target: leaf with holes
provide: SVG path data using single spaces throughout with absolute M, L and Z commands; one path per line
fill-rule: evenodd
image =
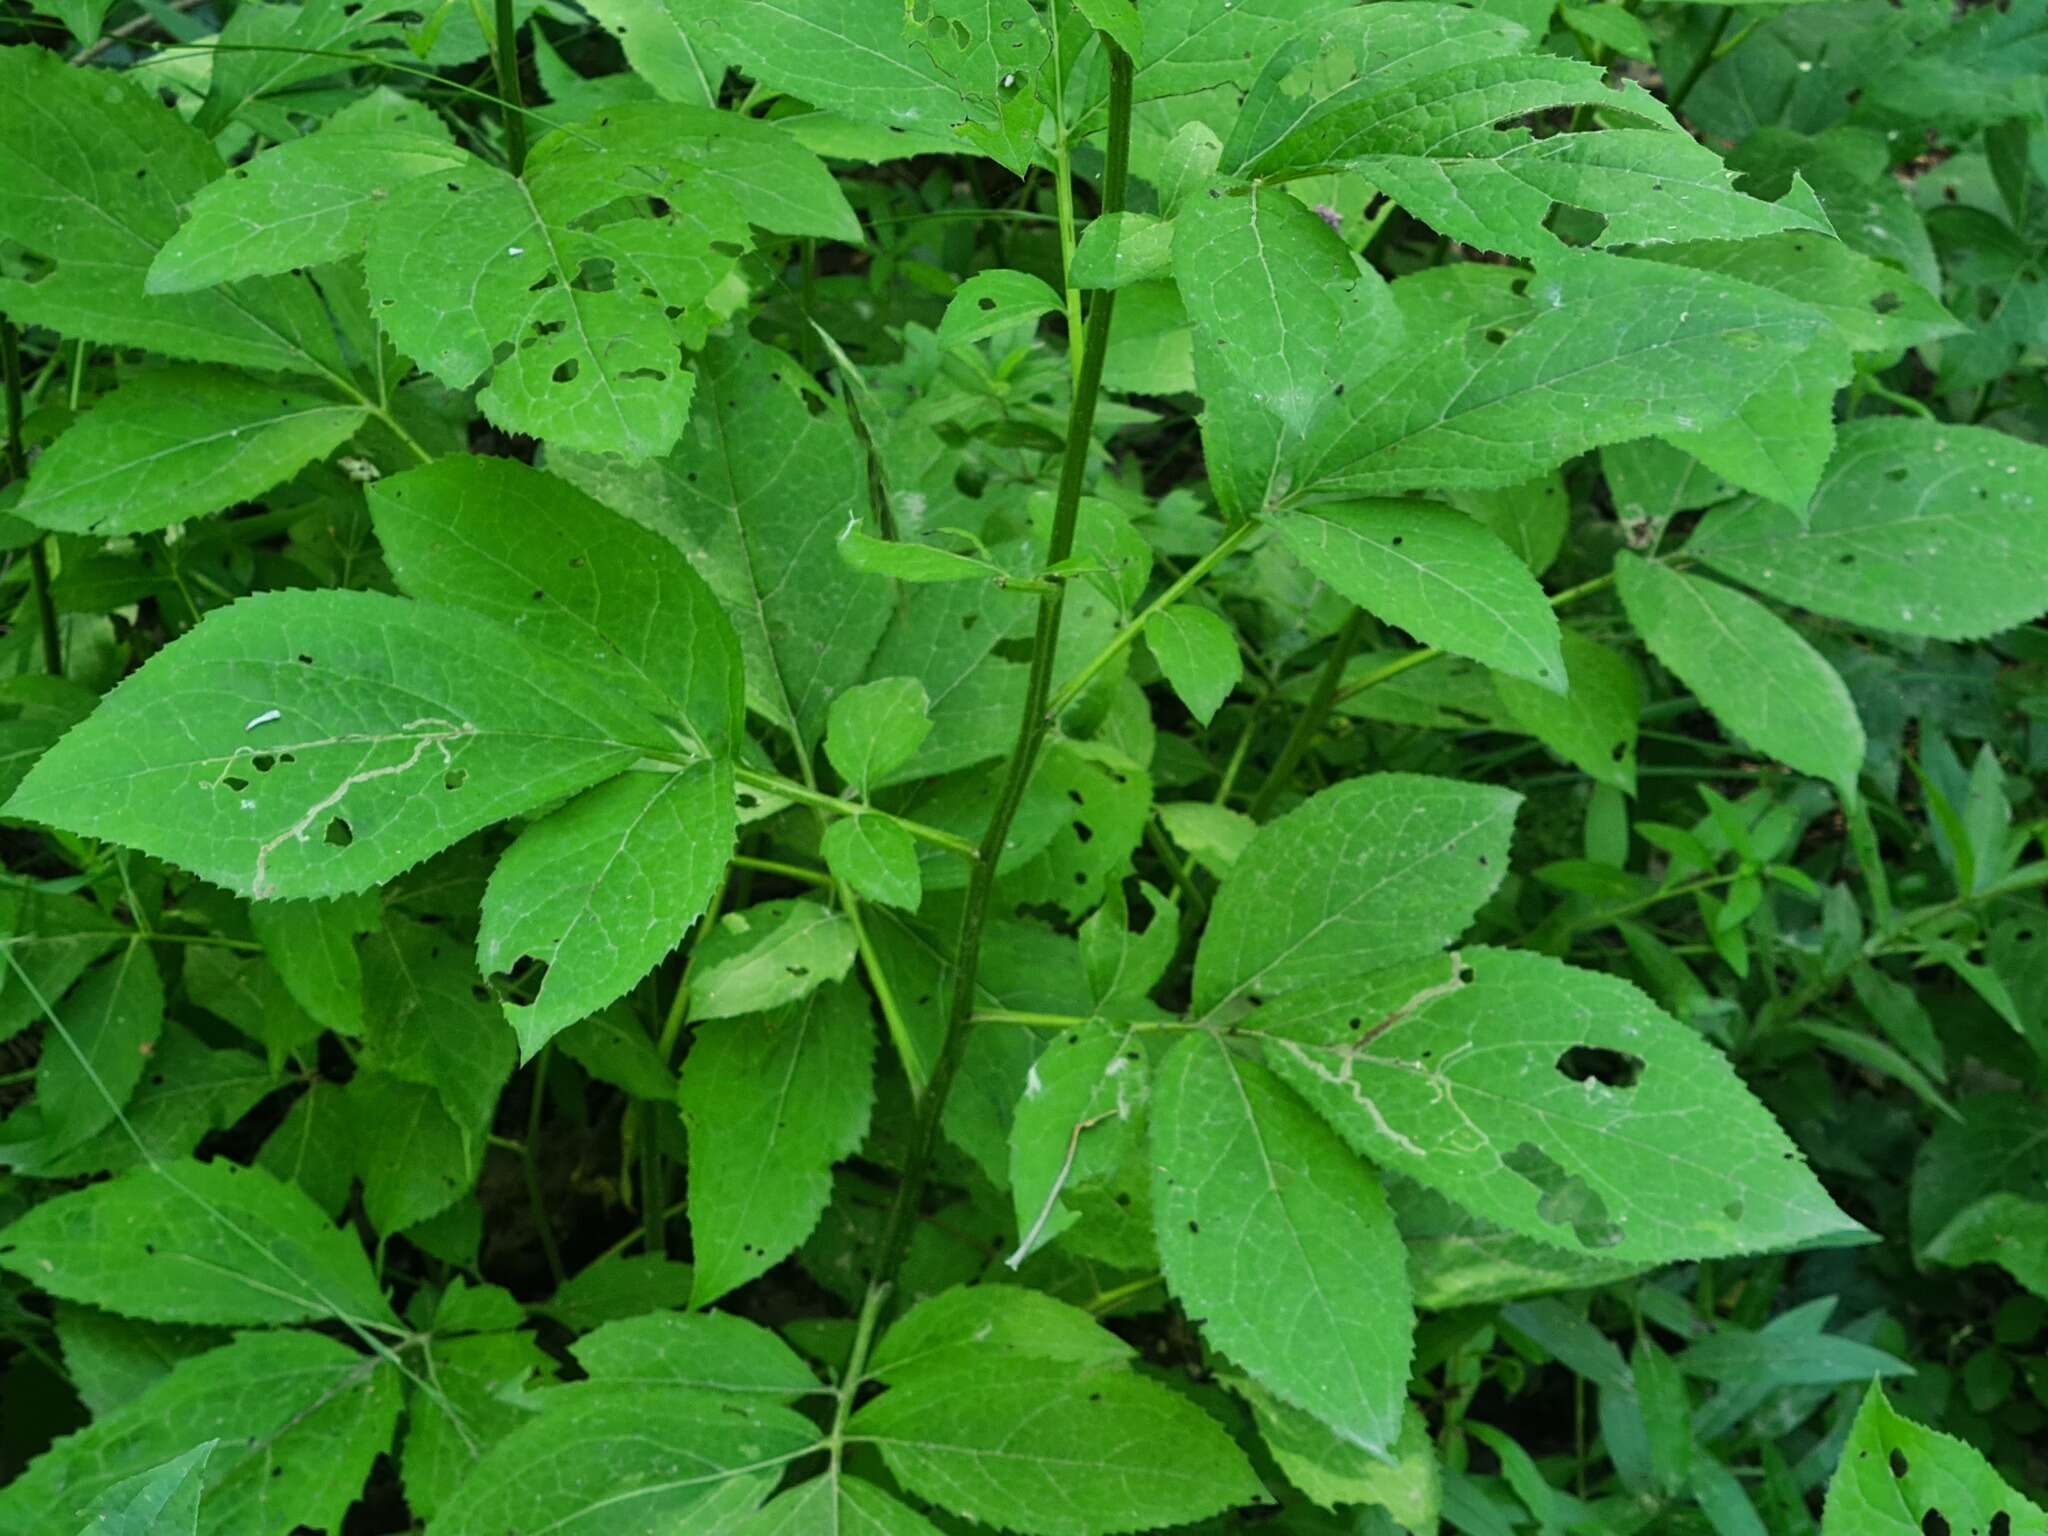
M 690 1137 L 691 1226 L 695 1264 L 692 1305 L 703 1306 L 772 1268 L 808 1237 L 828 1201 L 832 1165 L 856 1150 L 866 1132 L 873 1095 L 874 1029 L 865 997 L 851 986 L 831 985 L 763 1016 L 699 1026 L 681 1074 L 680 1102 Z
M 845 976 L 855 956 L 856 936 L 852 920 L 814 900 L 773 900 L 725 915 L 698 941 L 687 1016 L 693 1021 L 722 1018 L 774 1008 L 796 1001 Z
M 1310 1413 L 1350 1445 L 1385 1452 L 1400 1435 L 1415 1323 L 1400 1240 L 1374 1173 L 1270 1071 L 1214 1034 L 1198 1031 L 1177 1046 L 1160 1066 L 1151 1112 L 1155 1227 L 1166 1281 L 1207 1339 L 1280 1398 Z
M 1336 785 L 1259 830 L 1236 860 L 1218 895 L 1196 958 L 1193 1001 L 1197 1011 L 1214 1017 L 1227 1006 L 1353 975 L 1438 949 L 1461 931 L 1506 873 L 1508 844 L 1520 797 L 1504 790 L 1406 774 L 1377 774 Z
M 334 895 L 378 884 L 477 829 L 610 777 L 644 754 L 676 750 L 654 720 L 506 628 L 469 613 L 374 594 L 331 591 L 267 593 L 219 610 L 117 687 L 92 715 L 39 761 L 7 805 L 9 814 L 138 847 L 254 898 Z
M 1057 293 L 1041 279 L 1024 272 L 997 269 L 978 273 L 960 286 L 949 303 L 937 331 L 943 344 L 958 346 L 982 340 L 1031 322 L 1044 313 L 1057 312 L 1063 306 Z
M 2027 1531 L 2048 1528 L 2048 1514 L 2013 1489 L 1974 1446 L 1905 1418 L 1890 1406 L 1881 1387 L 1872 1384 L 1849 1431 L 1836 1472 L 1828 1484 L 1821 1536 L 1926 1536 L 1932 1532 L 1983 1532 L 1990 1536 L 2018 1536 Z
M 1792 1144 L 1718 1053 L 1626 982 L 1531 953 L 1469 949 L 1273 1001 L 1256 1018 L 1268 1062 L 1365 1156 L 1436 1190 L 1487 1220 L 1551 1244 L 1647 1262 L 1850 1241 L 1863 1231 L 1836 1208 Z

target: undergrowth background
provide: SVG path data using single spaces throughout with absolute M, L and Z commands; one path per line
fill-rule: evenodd
M 2047 15 L 2040 2 L 1564 0 L 585 0 L 3 0 L 0 18 L 0 333 L 8 413 L 0 550 L 0 1531 L 474 1536 L 1135 1531 L 2048 1533 L 2048 918 L 2039 780 L 2048 751 Z

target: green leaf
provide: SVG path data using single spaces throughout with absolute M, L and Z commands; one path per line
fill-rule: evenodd
M 1378 501 L 1319 505 L 1280 517 L 1276 525 L 1289 548 L 1319 577 L 1350 600 L 1429 645 L 1476 659 L 1500 672 L 1530 680 L 1556 692 L 1565 691 L 1565 669 L 1556 617 L 1527 565 L 1487 529 L 1459 511 L 1418 502 Z
M 1151 1111 L 1154 1213 L 1162 1266 L 1171 1289 L 1211 1342 L 1282 1399 L 1313 1414 L 1348 1444 L 1385 1452 L 1400 1434 L 1415 1324 L 1401 1245 L 1376 1178 L 1323 1122 L 1259 1063 L 1238 1055 L 1218 1036 L 1200 1032 L 1177 1046 L 1161 1066 Z
M 813 900 L 771 900 L 740 911 L 727 913 L 699 939 L 695 948 L 688 1016 L 692 1022 L 762 1011 L 795 1001 L 845 976 L 856 953 L 856 936 L 850 918 Z
M 1351 392 L 1360 390 L 1402 343 L 1403 323 L 1385 282 L 1353 256 L 1320 218 L 1283 190 L 1254 187 L 1243 196 L 1198 198 L 1174 221 L 1173 270 L 1195 328 L 1195 378 L 1204 403 L 1202 430 L 1210 480 L 1226 515 L 1242 519 L 1307 486 L 1320 446 L 1342 434 L 1355 414 Z
M 866 815 L 841 818 L 825 828 L 820 845 L 831 874 L 851 887 L 860 897 L 915 912 L 922 899 L 922 877 L 916 843 L 900 824 L 883 816 Z
M 432 1390 L 416 1384 L 410 1393 L 399 1463 L 407 1505 L 417 1517 L 432 1521 L 453 1496 L 485 1452 L 532 1416 L 524 1388 L 553 1374 L 553 1361 L 529 1333 L 501 1332 L 454 1338 L 444 1336 L 437 1316 L 437 1332 L 425 1342 L 425 1368 Z
M 48 1199 L 0 1232 L 0 1265 L 30 1277 L 39 1288 L 54 1295 L 155 1321 L 257 1325 L 342 1318 L 374 1323 L 390 1322 L 392 1316 L 355 1237 L 336 1228 L 301 1192 L 260 1170 L 224 1162 L 177 1161 Z
M 345 373 L 326 309 L 311 284 L 295 278 L 264 278 L 190 295 L 148 295 L 144 279 L 159 250 L 179 227 L 182 206 L 224 171 L 210 142 L 152 96 L 134 75 L 74 68 L 43 47 L 0 47 L 0 157 L 12 172 L 0 185 L 0 224 L 11 240 L 56 264 L 35 280 L 0 275 L 0 307 L 17 326 L 45 325 L 67 336 L 114 346 L 147 348 L 175 358 L 338 379 Z
M 251 897 L 327 896 L 368 888 L 477 829 L 604 779 L 664 744 L 656 723 L 507 629 L 467 613 L 366 593 L 328 591 L 266 593 L 215 611 L 121 684 L 87 720 L 40 760 L 8 803 L 8 814 L 135 846 Z
M 1012 1359 L 993 1361 L 950 1352 L 900 1376 L 889 1391 L 857 1412 L 847 1428 L 851 1439 L 876 1445 L 892 1473 L 912 1492 L 953 1513 L 1037 1536 L 1103 1536 L 1191 1522 L 1261 1498 L 1260 1486 L 1237 1446 L 1200 1409 L 1170 1390 L 1115 1367 L 1083 1367 L 1056 1360 Z
M 367 898 L 321 902 L 266 902 L 250 907 L 251 925 L 263 945 L 266 957 L 294 1001 L 323 1027 L 353 1036 L 361 1033 L 364 1024 L 362 971 L 356 935 L 376 930 L 382 920 L 381 904 Z
M 985 1366 L 997 1358 L 1061 1362 L 1078 1369 L 1130 1363 L 1136 1352 L 1086 1312 L 1036 1290 L 1014 1285 L 978 1284 L 953 1287 L 920 1301 L 889 1327 L 873 1354 L 871 1373 L 884 1382 L 941 1362 L 978 1356 Z
M 300 4 L 262 4 L 238 8 L 219 35 L 220 49 L 210 56 L 206 96 L 194 120 L 209 135 L 219 134 L 232 118 L 249 110 L 259 98 L 303 82 L 340 73 L 351 53 L 399 43 L 405 34 L 393 15 L 405 9 L 394 0 L 306 0 Z
M 1616 560 L 1619 592 L 1628 617 L 1653 654 L 1685 683 L 1726 728 L 1755 748 L 1794 769 L 1829 781 L 1846 799 L 1854 799 L 1866 746 L 1863 728 L 1845 684 L 1829 663 L 1789 626 L 1756 601 L 1729 588 L 1624 553 Z
M 1624 981 L 1530 953 L 1470 949 L 1269 1003 L 1257 1018 L 1269 1063 L 1365 1155 L 1428 1186 L 1491 1222 L 1548 1243 L 1622 1260 L 1654 1262 L 1842 1241 L 1862 1230 L 1837 1210 L 1785 1135 L 1715 1050 Z
M 1781 600 L 1851 623 L 1885 631 L 1955 640 L 1977 639 L 2024 623 L 2048 609 L 2048 523 L 2034 510 L 2037 499 L 2048 505 L 2048 450 L 2001 432 L 1902 417 L 1857 419 L 1843 427 L 1840 447 L 1804 519 L 1783 508 L 1753 502 L 1715 512 L 1705 518 L 1686 548 L 1716 570 Z
M 1169 276 L 1172 267 L 1173 225 L 1156 217 L 1141 213 L 1115 212 L 1090 221 L 1075 248 L 1069 274 L 1076 288 L 1116 289 Z
M 1136 1140 L 1137 1122 L 1148 1099 L 1150 1073 L 1135 1031 L 1093 1025 L 1058 1036 L 1031 1064 L 1012 1124 L 1008 1170 L 1020 1241 L 1005 1260 L 1013 1270 L 1079 1219 L 1080 1213 L 1067 1197 L 1075 1190 L 1115 1174 L 1124 1164 Z
M 749 707 L 811 748 L 824 731 L 827 707 L 838 693 L 861 681 L 890 613 L 880 589 L 841 562 L 834 541 L 867 508 L 866 461 L 845 416 L 805 391 L 797 363 L 774 350 L 738 339 L 708 346 L 699 365 L 700 406 L 682 442 L 663 462 L 642 466 L 564 456 L 549 463 L 605 504 L 679 542 L 719 600 L 740 636 Z
M 703 107 L 716 107 L 726 71 L 726 63 L 708 48 L 700 30 L 685 26 L 681 9 L 662 0 L 594 0 L 586 9 L 618 41 L 633 72 L 665 100 Z
M 1259 831 L 1233 868 L 1217 897 L 1196 958 L 1193 999 L 1196 1010 L 1211 1016 L 1236 998 L 1267 998 L 1288 990 L 1346 977 L 1435 950 L 1457 935 L 1505 875 L 1513 818 L 1522 797 L 1504 790 L 1406 774 L 1377 774 L 1333 786 Z
M 2048 1514 L 2012 1489 L 1973 1446 L 1904 1418 L 1889 1405 L 1880 1386 L 1870 1387 L 1843 1446 L 1839 1465 L 1828 1486 L 1822 1536 L 1922 1536 L 1931 1530 L 2006 1532 L 2016 1533 L 2048 1524 Z
M 659 1312 L 605 1323 L 574 1343 L 570 1350 L 592 1379 L 606 1385 L 651 1391 L 678 1388 L 786 1401 L 826 1392 L 808 1366 L 778 1335 L 759 1325 L 727 1314 Z
M 1181 604 L 1154 614 L 1145 629 L 1146 644 L 1172 688 L 1199 723 L 1206 727 L 1242 677 L 1243 663 L 1235 633 L 1226 621 L 1204 608 Z
M 743 726 L 742 669 L 738 640 L 717 599 L 674 538 L 616 513 L 567 482 L 509 459 L 456 456 L 379 481 L 368 492 L 378 538 L 400 589 L 426 602 L 469 608 L 517 629 L 530 642 L 614 682 L 643 708 L 679 721 L 704 753 L 729 753 Z
M 1417 486 L 1479 490 L 1521 483 L 1590 448 L 1651 433 L 1699 429 L 1731 414 L 1782 362 L 1811 346 L 1826 324 L 1816 310 L 1722 276 L 1584 251 L 1547 257 L 1541 274 L 1523 279 L 1500 269 L 1444 268 L 1405 279 L 1392 289 L 1407 318 L 1407 338 L 1397 361 L 1384 362 L 1346 392 L 1346 422 L 1326 438 L 1298 482 L 1366 494 L 1405 494 Z
M 219 1441 L 208 1440 L 158 1466 L 114 1485 L 96 1499 L 78 1536 L 197 1536 L 203 1468 Z
M 930 703 L 924 684 L 912 677 L 888 677 L 847 689 L 832 700 L 827 717 L 826 755 L 839 775 L 863 797 L 889 781 L 889 775 L 913 758 L 931 732 Z
M 269 385 L 225 370 L 175 367 L 140 375 L 103 400 L 43 452 L 15 514 L 41 528 L 70 533 L 110 535 L 150 532 L 255 498 L 347 441 L 367 417 L 365 406 L 337 401 L 289 385 Z
M 151 294 L 187 293 L 254 276 L 271 275 L 360 255 L 377 208 L 402 183 L 462 166 L 468 159 L 424 109 L 415 107 L 425 131 L 353 130 L 338 118 L 321 131 L 276 145 L 201 188 L 190 204 L 189 217 L 157 254 L 145 279 Z
M 1062 309 L 1061 297 L 1041 279 L 1024 272 L 994 268 L 976 274 L 961 285 L 949 303 L 936 333 L 942 345 L 963 346 L 1030 322 L 1040 315 Z
M 2048 1179 L 2048 1148 L 2044 1148 L 2039 1107 L 2019 1095 L 1983 1093 L 1963 1102 L 1960 1122 L 1942 1123 L 1920 1148 L 1913 1172 L 1910 1196 L 1910 1231 L 1915 1252 L 1925 1261 L 1958 1268 L 1978 1264 L 1997 1264 L 2035 1294 L 2048 1295 L 2048 1201 L 2040 1197 Z
M 825 1474 L 784 1492 L 738 1527 L 735 1536 L 810 1536 L 817 1531 L 832 1531 L 837 1536 L 937 1536 L 937 1527 L 860 1478 Z
M 467 1137 L 432 1088 L 366 1071 L 357 1073 L 345 1089 L 344 1112 L 352 1123 L 350 1142 L 357 1154 L 357 1171 L 362 1183 L 364 1213 L 380 1236 L 401 1231 L 441 1213 L 475 1186 L 485 1148 L 482 1137 Z
M 1412 1402 L 1403 1408 L 1400 1436 L 1387 1453 L 1375 1453 L 1342 1440 L 1320 1421 L 1283 1401 L 1249 1380 L 1233 1380 L 1229 1384 L 1251 1403 L 1262 1436 L 1282 1472 L 1318 1506 L 1334 1510 L 1346 1505 L 1369 1504 L 1384 1507 L 1403 1527 L 1420 1532 L 1436 1528 L 1441 1502 L 1441 1472 L 1426 1421 Z
M 598 786 L 526 828 L 499 861 L 485 890 L 477 955 L 485 974 L 523 974 L 531 960 L 547 967 L 531 1003 L 504 1005 L 526 1060 L 561 1030 L 616 1001 L 676 947 L 707 907 L 725 873 L 735 842 L 734 784 L 728 763 L 706 760 L 673 773 L 627 773 Z
M 1501 703 L 1514 722 L 1588 777 L 1632 795 L 1636 785 L 1636 745 L 1643 690 L 1635 667 L 1626 657 L 1568 628 L 1560 634 L 1568 688 L 1563 695 L 1514 677 L 1498 674 L 1492 679 Z
M 785 1463 L 817 1443 L 820 1432 L 803 1418 L 777 1404 L 690 1391 L 645 1391 L 587 1383 L 551 1389 L 541 1400 L 542 1409 L 486 1452 L 434 1520 L 434 1536 L 504 1536 L 507 1531 L 546 1531 L 564 1536 L 607 1536 L 613 1532 L 718 1528 L 716 1517 L 749 1511 L 774 1488 Z
M 1311 31 L 1347 6 L 1343 0 L 1300 0 L 1277 8 L 1228 0 L 1144 0 L 1144 49 L 1136 58 L 1134 98 L 1141 101 L 1199 92 L 1227 84 L 1241 91 L 1250 86 L 1262 61 L 1285 39 L 1298 31 Z
M 1855 372 L 1849 348 L 1838 336 L 1824 335 L 1805 351 L 1788 358 L 1731 416 L 1700 430 L 1666 433 L 1666 439 L 1733 484 L 1789 508 L 1804 508 L 1818 485 L 1836 445 L 1834 398 Z
M 34 1108 L 6 1122 L 8 1140 L 0 1143 L 0 1161 L 31 1175 L 77 1148 L 117 1120 L 121 1109 L 141 1082 L 163 1026 L 165 997 L 158 968 L 147 944 L 136 939 L 82 981 L 56 1008 L 63 1027 L 49 1026 L 37 1066 Z M 21 1120 L 21 1129 L 39 1133 L 22 1143 L 12 1140 Z
M 217 1348 L 229 1340 L 222 1330 L 151 1324 L 75 1303 L 58 1302 L 52 1309 L 56 1337 L 74 1391 L 95 1417 L 106 1416 L 143 1393 L 181 1361 Z
M 692 1304 L 701 1307 L 772 1268 L 809 1237 L 831 1194 L 831 1167 L 857 1149 L 866 1133 L 873 1096 L 874 1031 L 864 993 L 853 987 L 833 984 L 763 1016 L 699 1026 L 681 1074 L 680 1103 L 689 1132 L 690 1220 L 695 1270 Z M 697 974 L 708 977 L 713 960 L 706 956 Z
M 875 538 L 851 523 L 839 534 L 838 551 L 848 566 L 860 572 L 912 583 L 990 581 L 1006 574 L 987 561 L 913 540 Z
M 514 1042 L 499 1007 L 482 984 L 469 945 L 453 940 L 439 927 L 393 913 L 383 930 L 364 945 L 366 1027 L 359 1050 L 358 1065 L 435 1089 L 455 1120 L 471 1136 L 480 1140 L 490 1127 L 500 1092 L 517 1062 Z
M 141 1396 L 51 1447 L 0 1493 L 0 1523 L 21 1536 L 78 1536 L 88 1508 L 115 1488 L 211 1441 L 215 1448 L 197 1473 L 206 1532 L 336 1530 L 359 1495 L 376 1459 L 389 1448 L 401 1408 L 397 1374 L 374 1359 L 331 1339 L 302 1330 L 252 1332 L 178 1365 Z

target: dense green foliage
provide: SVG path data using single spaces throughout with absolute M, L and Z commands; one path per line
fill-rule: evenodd
M 2039 0 L 1786 0 L 471 0 L 0 0 L 0 326 L 8 416 L 0 553 L 0 1530 L 11 1536 L 903 1536 L 1149 1532 L 2048 1536 L 2048 815 L 2037 786 L 2048 757 L 2048 15 Z

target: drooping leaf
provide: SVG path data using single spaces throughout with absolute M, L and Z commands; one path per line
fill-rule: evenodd
M 1636 746 L 1643 690 L 1635 668 L 1624 657 L 1573 629 L 1564 629 L 1560 638 L 1568 686 L 1562 695 L 1515 677 L 1495 675 L 1494 684 L 1502 705 L 1515 722 L 1591 778 L 1633 795 L 1636 782 Z
M 8 805 L 9 814 L 140 847 L 243 894 L 260 897 L 335 895 L 375 885 L 480 827 L 601 780 L 663 744 L 656 722 L 504 627 L 470 614 L 368 593 L 326 591 L 269 593 L 220 609 L 133 674 L 33 769 Z
M 1754 600 L 1730 588 L 1624 553 L 1617 561 L 1618 587 L 1627 615 L 1654 655 L 1675 673 L 1733 734 L 1794 769 L 1827 780 L 1847 798 L 1854 798 L 1866 747 L 1864 731 L 1849 692 L 1838 673 L 1792 628 Z
M 200 1485 L 201 1531 L 240 1532 L 338 1529 L 347 1510 L 357 1501 L 375 1459 L 389 1448 L 401 1408 L 397 1373 L 376 1358 L 309 1331 L 249 1332 L 218 1348 L 180 1363 L 143 1395 L 51 1447 L 0 1493 L 0 1522 L 21 1536 L 80 1536 L 85 1512 L 103 1493 L 211 1441 L 215 1447 L 194 1476 Z
M 1216 901 L 1196 959 L 1193 1005 L 1209 1015 L 1236 997 L 1260 998 L 1369 970 L 1439 948 L 1461 930 L 1505 874 L 1510 833 L 1520 797 L 1503 790 L 1405 774 L 1378 774 L 1334 786 L 1258 832 L 1235 864 Z
M 301 1192 L 260 1170 L 223 1162 L 178 1161 L 48 1199 L 0 1232 L 0 1265 L 30 1276 L 49 1293 L 153 1321 L 257 1325 L 341 1318 L 384 1324 L 392 1316 L 356 1238 L 336 1228 Z
M 1902 417 L 1862 418 L 1843 427 L 1840 446 L 1803 520 L 1794 511 L 1755 502 L 1718 511 L 1705 518 L 1686 548 L 1716 570 L 1783 601 L 1876 630 L 1957 640 L 1975 639 L 2021 624 L 2048 610 L 2048 450 L 2001 432 Z
M 1430 645 L 1475 659 L 1501 672 L 1561 693 L 1566 685 L 1556 617 L 1527 566 L 1491 532 L 1463 513 L 1421 502 L 1372 501 L 1323 504 L 1280 517 L 1276 523 L 1289 548 L 1318 576 L 1355 603 Z
M 1145 630 L 1146 644 L 1177 695 L 1200 723 L 1206 726 L 1242 678 L 1243 664 L 1236 637 L 1226 621 L 1206 609 L 1183 603 L 1153 615 Z
M 1235 1444 L 1198 1407 L 1168 1389 L 1113 1366 L 1077 1369 L 1066 1361 L 1022 1359 L 989 1360 L 951 1352 L 899 1374 L 890 1391 L 857 1412 L 847 1427 L 851 1438 L 877 1446 L 893 1474 L 911 1491 L 954 1513 L 1037 1536 L 1102 1536 L 1194 1521 L 1262 1497 L 1258 1482 Z
M 115 1122 L 147 1070 L 163 1025 L 164 991 L 158 967 L 146 943 L 132 941 L 70 992 L 56 1008 L 62 1028 L 50 1024 L 38 1065 L 33 1109 L 5 1123 L 10 1137 L 0 1144 L 0 1161 L 30 1175 L 63 1157 Z M 12 1139 L 17 1130 L 29 1133 L 22 1142 Z
M 15 515 L 52 531 L 112 535 L 150 532 L 257 497 L 347 440 L 366 419 L 366 407 L 290 385 L 271 385 L 227 370 L 174 367 L 142 375 L 118 389 L 67 431 L 39 458 L 26 495 L 13 509 Z
M 1328 1510 L 1358 1504 L 1380 1505 L 1409 1530 L 1431 1529 L 1439 1517 L 1442 1473 L 1426 1421 L 1411 1402 L 1403 1411 L 1400 1437 L 1390 1449 L 1390 1460 L 1346 1442 L 1315 1418 L 1249 1381 L 1231 1384 L 1251 1402 L 1262 1436 L 1280 1468 L 1312 1501 Z
M 1386 1452 L 1400 1435 L 1414 1325 L 1400 1240 L 1374 1175 L 1340 1138 L 1264 1067 L 1200 1031 L 1176 1047 L 1161 1066 L 1151 1111 L 1155 1222 L 1162 1264 L 1169 1286 L 1212 1343 L 1283 1400 L 1308 1411 L 1350 1445 Z
M 484 972 L 518 974 L 529 959 L 547 967 L 531 1003 L 507 1003 L 506 1011 L 528 1059 L 554 1034 L 619 999 L 680 942 L 711 901 L 733 850 L 736 824 L 731 768 L 723 761 L 700 761 L 674 773 L 628 773 L 597 786 L 526 829 L 501 858 L 485 891 L 477 961 Z
M 697 1029 L 681 1075 L 680 1101 L 689 1131 L 690 1216 L 695 1264 L 693 1305 L 707 1304 L 777 1264 L 808 1237 L 830 1197 L 832 1164 L 856 1150 L 866 1132 L 873 1095 L 874 1030 L 863 993 L 852 987 L 834 984 L 764 1015 L 702 1025 Z
M 1575 969 L 1549 957 L 1508 951 L 1466 950 L 1271 1002 L 1258 1018 L 1269 1063 L 1367 1156 L 1432 1188 L 1488 1220 L 1541 1241 L 1615 1258 L 1656 1261 L 1844 1241 L 1861 1230 L 1832 1204 L 1788 1139 L 1715 1050 L 1619 978 Z
M 1822 1536 L 1921 1536 L 1930 1531 L 2017 1533 L 2048 1524 L 2048 1514 L 2008 1486 L 1978 1450 L 1962 1441 L 1909 1420 L 1890 1406 L 1880 1386 L 1871 1386 L 1844 1443 L 1838 1467 L 1828 1486 Z

